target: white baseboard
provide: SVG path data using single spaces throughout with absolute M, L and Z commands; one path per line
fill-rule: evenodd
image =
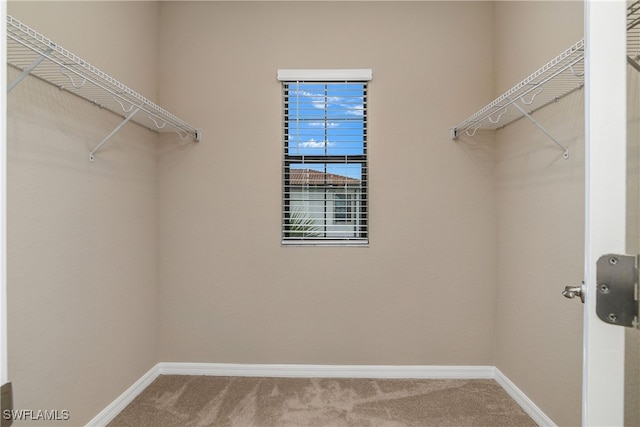
M 85 426 L 97 427 L 105 426 L 115 418 L 125 407 L 160 375 L 160 370 L 158 364 L 157 364 L 146 373 L 130 387 L 110 404 L 90 421 Z
M 521 407 L 539 426 L 543 426 L 556 427 L 556 425 L 548 416 L 511 381 L 497 368 L 495 368 L 495 380 Z
M 447 378 L 483 379 L 494 378 L 494 367 L 490 366 L 419 366 L 358 365 L 303 365 L 281 364 L 229 364 L 207 363 L 159 363 L 160 374 L 169 375 L 194 375 L 227 376 L 270 377 L 344 378 L 407 378 L 424 379 Z
M 555 426 L 552 420 L 498 369 L 493 366 L 467 366 L 359 365 L 302 365 L 280 364 L 237 364 L 215 363 L 184 363 L 162 362 L 157 364 L 113 402 L 89 422 L 86 426 L 105 426 L 154 380 L 160 375 L 244 376 L 248 377 L 327 378 L 364 378 L 429 379 L 494 379 L 522 408 L 539 426 Z

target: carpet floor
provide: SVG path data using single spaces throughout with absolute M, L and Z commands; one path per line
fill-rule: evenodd
M 185 426 L 291 427 L 324 426 L 328 427 L 471 426 L 536 426 L 536 424 L 494 380 L 456 380 L 354 379 L 232 377 L 161 375 L 112 420 L 108 427 Z

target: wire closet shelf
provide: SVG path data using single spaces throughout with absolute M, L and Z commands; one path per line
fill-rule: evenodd
M 577 90 L 581 89 L 584 85 L 584 38 L 560 54 L 529 76 L 468 118 L 451 128 L 451 138 L 456 139 L 464 132 L 465 136 L 473 137 L 480 128 L 496 130 L 503 127 L 523 117 L 527 118 L 552 140 L 557 146 L 563 150 L 564 157 L 568 159 L 568 149 L 561 144 L 530 115 L 535 111 L 548 105 Z
M 627 62 L 639 72 L 640 72 L 640 0 L 638 0 L 629 5 L 627 9 Z
M 158 133 L 175 132 L 184 140 L 191 138 L 196 141 L 200 141 L 201 131 L 182 120 L 118 81 L 11 16 L 7 15 L 7 64 L 23 72 L 7 85 L 7 93 L 14 89 L 29 73 L 61 89 L 74 94 L 88 101 L 92 104 L 108 110 L 124 118 L 124 121 L 91 151 L 89 160 L 94 160 L 95 153 L 130 120 Z
M 451 138 L 456 139 L 463 133 L 469 137 L 473 137 L 480 128 L 491 129 L 499 129 L 523 117 L 527 118 L 551 139 L 564 153 L 564 157 L 568 159 L 568 149 L 561 144 L 539 123 L 530 114 L 584 86 L 584 39 L 575 44 L 486 106 L 459 124 L 451 128 Z M 627 35 L 627 63 L 640 73 L 640 0 L 636 0 L 630 3 L 627 9 L 626 31 Z

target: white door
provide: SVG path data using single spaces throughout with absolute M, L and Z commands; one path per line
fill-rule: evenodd
M 596 316 L 596 261 L 603 255 L 628 253 L 627 240 L 638 228 L 638 209 L 631 209 L 635 217 L 630 223 L 627 217 L 628 207 L 628 183 L 632 182 L 627 174 L 633 172 L 638 173 L 638 158 L 628 154 L 627 139 L 627 86 L 626 19 L 627 3 L 623 1 L 595 1 L 585 2 L 586 88 L 586 135 L 587 139 L 585 269 L 586 294 L 584 334 L 583 395 L 583 425 L 596 426 L 621 426 L 625 424 L 625 335 L 632 337 L 640 331 L 607 324 Z M 627 385 L 627 412 L 637 409 L 640 384 Z M 640 360 L 637 353 L 629 352 L 626 366 L 640 366 Z M 627 349 L 638 344 L 630 340 Z M 627 169 L 627 161 L 636 166 Z M 627 426 L 632 422 L 627 417 Z M 634 374 L 628 370 L 627 376 Z

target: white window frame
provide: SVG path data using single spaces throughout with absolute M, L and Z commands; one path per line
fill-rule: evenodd
M 347 198 L 347 202 L 353 203 L 353 208 L 359 212 L 352 212 L 351 217 L 354 228 L 354 236 L 350 237 L 346 235 L 338 238 L 329 236 L 326 220 L 322 232 L 325 236 L 301 237 L 292 237 L 290 228 L 291 212 L 287 213 L 290 206 L 287 199 L 291 194 L 291 189 L 288 185 L 290 172 L 289 165 L 291 161 L 287 153 L 288 136 L 286 128 L 288 120 L 286 102 L 283 97 L 283 206 L 281 218 L 282 233 L 281 242 L 284 246 L 369 246 L 368 189 L 368 183 L 366 167 L 367 163 L 367 155 L 366 148 L 368 138 L 366 132 L 366 107 L 365 105 L 364 136 L 365 151 L 362 155 L 365 159 L 363 163 L 363 184 L 358 197 L 361 202 L 358 202 L 351 196 Z M 277 73 L 277 79 L 283 83 L 283 94 L 287 93 L 287 88 L 289 84 L 323 83 L 332 84 L 341 82 L 348 83 L 364 83 L 366 92 L 368 86 L 368 82 L 372 80 L 372 69 L 279 69 Z M 349 223 L 344 221 L 335 223 L 334 213 L 327 219 L 336 226 L 346 227 Z M 360 220 L 360 203 L 364 203 L 362 209 L 364 221 L 356 225 L 356 218 Z M 333 195 L 328 199 L 325 195 L 325 200 L 333 206 L 335 202 Z M 345 195 L 347 190 L 348 185 L 345 185 Z

